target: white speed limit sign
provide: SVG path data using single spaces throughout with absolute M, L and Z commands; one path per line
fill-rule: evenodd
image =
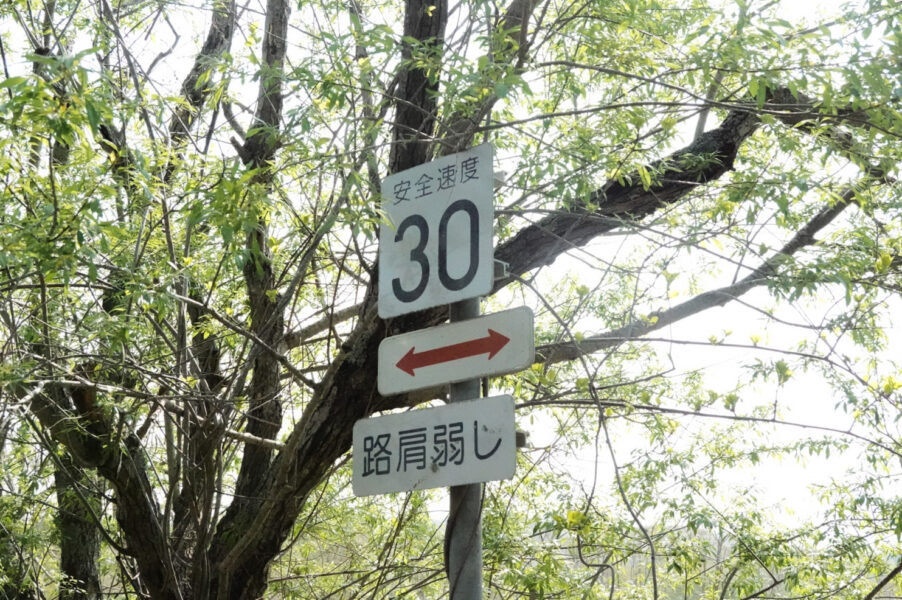
M 487 294 L 493 284 L 493 188 L 492 145 L 484 144 L 469 150 L 439 159 L 387 177 L 382 182 L 383 211 L 388 221 L 380 227 L 378 315 L 387 318 Z

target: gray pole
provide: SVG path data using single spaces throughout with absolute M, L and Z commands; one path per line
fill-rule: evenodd
M 450 591 L 450 600 L 482 600 L 482 547 L 481 516 L 483 483 L 450 487 L 450 511 L 446 529 L 445 548 L 446 571 L 449 579 Z M 476 378 L 451 385 L 449 402 L 457 402 L 480 398 L 480 380 Z M 479 297 L 452 304 L 450 311 L 450 323 L 476 318 L 480 313 L 480 304 Z

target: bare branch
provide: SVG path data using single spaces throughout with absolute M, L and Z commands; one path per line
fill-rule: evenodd
M 497 68 L 518 71 L 522 70 L 528 56 L 530 47 L 528 35 L 529 21 L 536 7 L 540 4 L 540 0 L 512 0 L 497 27 L 497 31 L 505 34 L 503 46 L 494 52 L 490 59 Z M 469 103 L 455 111 L 444 119 L 438 138 L 439 147 L 438 155 L 448 155 L 465 149 L 473 144 L 473 140 L 482 122 L 490 113 L 498 98 L 494 93 L 489 93 L 482 101 Z
M 867 595 L 863 597 L 863 600 L 874 600 L 877 594 L 897 576 L 902 572 L 902 558 L 899 562 L 883 579 L 881 579 Z
M 778 251 L 758 267 L 738 282 L 718 289 L 705 292 L 672 308 L 652 313 L 648 317 L 635 320 L 615 330 L 580 340 L 542 346 L 537 349 L 537 362 L 551 364 L 576 358 L 583 355 L 618 346 L 626 340 L 639 338 L 653 331 L 669 326 L 676 322 L 713 307 L 722 306 L 755 288 L 773 281 L 777 274 L 780 266 L 799 250 L 816 243 L 815 235 L 844 211 L 851 204 L 856 190 L 850 189 L 843 195 L 842 200 L 824 208 L 803 227 Z
M 298 347 L 311 337 L 329 329 L 334 326 L 357 316 L 361 309 L 362 304 L 356 304 L 339 310 L 331 311 L 325 316 L 319 320 L 309 325 L 297 330 L 286 333 L 282 341 L 282 347 L 287 350 Z

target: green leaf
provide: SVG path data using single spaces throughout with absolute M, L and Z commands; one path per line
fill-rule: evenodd
M 637 168 L 637 172 L 643 187 L 646 191 L 650 189 L 652 185 L 652 180 L 650 175 L 646 167 L 640 164 Z
M 96 134 L 101 121 L 101 114 L 97 109 L 93 101 L 88 98 L 85 102 L 86 115 L 92 132 Z
M 18 87 L 29 80 L 25 77 L 18 76 L 16 77 L 10 77 L 0 82 L 0 88 L 11 88 Z

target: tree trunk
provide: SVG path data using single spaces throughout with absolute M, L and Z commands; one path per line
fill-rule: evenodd
M 100 581 L 97 564 L 100 550 L 100 537 L 99 530 L 91 515 L 92 508 L 89 504 L 93 495 L 90 489 L 90 479 L 86 473 L 76 467 L 68 454 L 63 453 L 59 456 L 54 473 L 55 485 L 58 507 L 56 519 L 60 542 L 60 568 L 64 578 L 60 583 L 59 600 L 95 600 L 101 596 Z

